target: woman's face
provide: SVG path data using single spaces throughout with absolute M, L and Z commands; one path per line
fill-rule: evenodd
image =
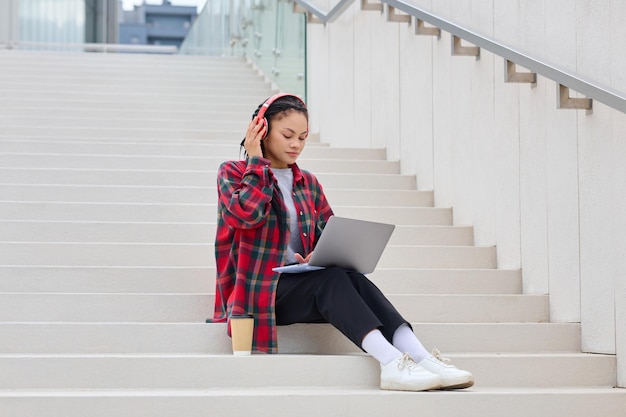
M 276 168 L 286 168 L 295 162 L 305 146 L 308 130 L 308 121 L 303 113 L 293 110 L 276 117 L 271 120 L 271 127 L 267 137 L 263 140 L 264 156 L 271 161 L 271 167 Z

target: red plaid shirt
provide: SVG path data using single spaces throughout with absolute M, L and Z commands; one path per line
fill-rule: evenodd
M 217 177 L 218 185 L 218 220 L 215 249 L 217 271 L 214 322 L 226 322 L 231 314 L 252 314 L 255 318 L 253 349 L 261 352 L 276 353 L 278 349 L 275 313 L 275 294 L 279 275 L 271 269 L 285 263 L 290 234 L 287 210 L 277 182 L 270 169 L 270 160 L 259 157 L 250 157 L 248 161 L 227 161 L 220 166 Z M 301 170 L 295 164 L 291 166 L 294 175 L 293 198 L 299 218 L 302 246 L 306 255 L 312 251 L 329 217 L 333 214 L 317 178 L 311 173 Z

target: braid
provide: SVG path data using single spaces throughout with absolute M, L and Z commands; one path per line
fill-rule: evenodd
M 259 105 L 254 112 L 252 116 L 252 120 L 253 119 L 257 116 L 265 101 Z M 244 157 L 248 158 L 247 157 L 247 155 L 244 149 L 245 137 L 244 138 L 240 144 L 240 154 L 241 154 L 242 149 L 244 153 Z

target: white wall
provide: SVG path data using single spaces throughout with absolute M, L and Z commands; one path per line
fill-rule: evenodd
M 522 268 L 525 293 L 550 293 L 552 322 L 581 322 L 583 351 L 618 354 L 618 380 L 622 387 L 626 382 L 626 205 L 626 115 L 594 101 L 593 112 L 556 109 L 556 83 L 539 75 L 537 85 L 503 83 L 504 61 L 483 50 L 480 58 L 451 56 L 450 34 L 443 32 L 440 38 L 414 35 L 414 24 L 386 22 L 386 13 L 361 11 L 357 1 L 337 22 L 325 25 L 309 25 L 309 92 L 313 130 L 319 129 L 321 140 L 336 146 L 386 146 L 389 159 L 401 159 L 403 173 L 416 175 L 419 189 L 434 189 L 437 206 L 453 206 L 455 223 L 475 225 L 477 245 L 497 245 L 499 268 Z M 464 26 L 621 91 L 626 91 L 626 56 L 622 45 L 626 35 L 626 3 L 619 0 L 412 0 L 414 4 Z

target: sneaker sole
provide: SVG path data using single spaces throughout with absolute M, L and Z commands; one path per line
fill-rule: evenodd
M 454 385 L 442 385 L 440 389 L 445 390 L 461 389 L 468 388 L 474 385 L 474 383 L 473 379 L 471 380 L 459 383 L 455 383 Z
M 433 390 L 442 389 L 442 383 L 429 384 L 425 384 L 417 386 L 413 386 L 391 382 L 385 383 L 381 382 L 380 388 L 383 390 L 406 391 L 411 391 L 415 392 Z

